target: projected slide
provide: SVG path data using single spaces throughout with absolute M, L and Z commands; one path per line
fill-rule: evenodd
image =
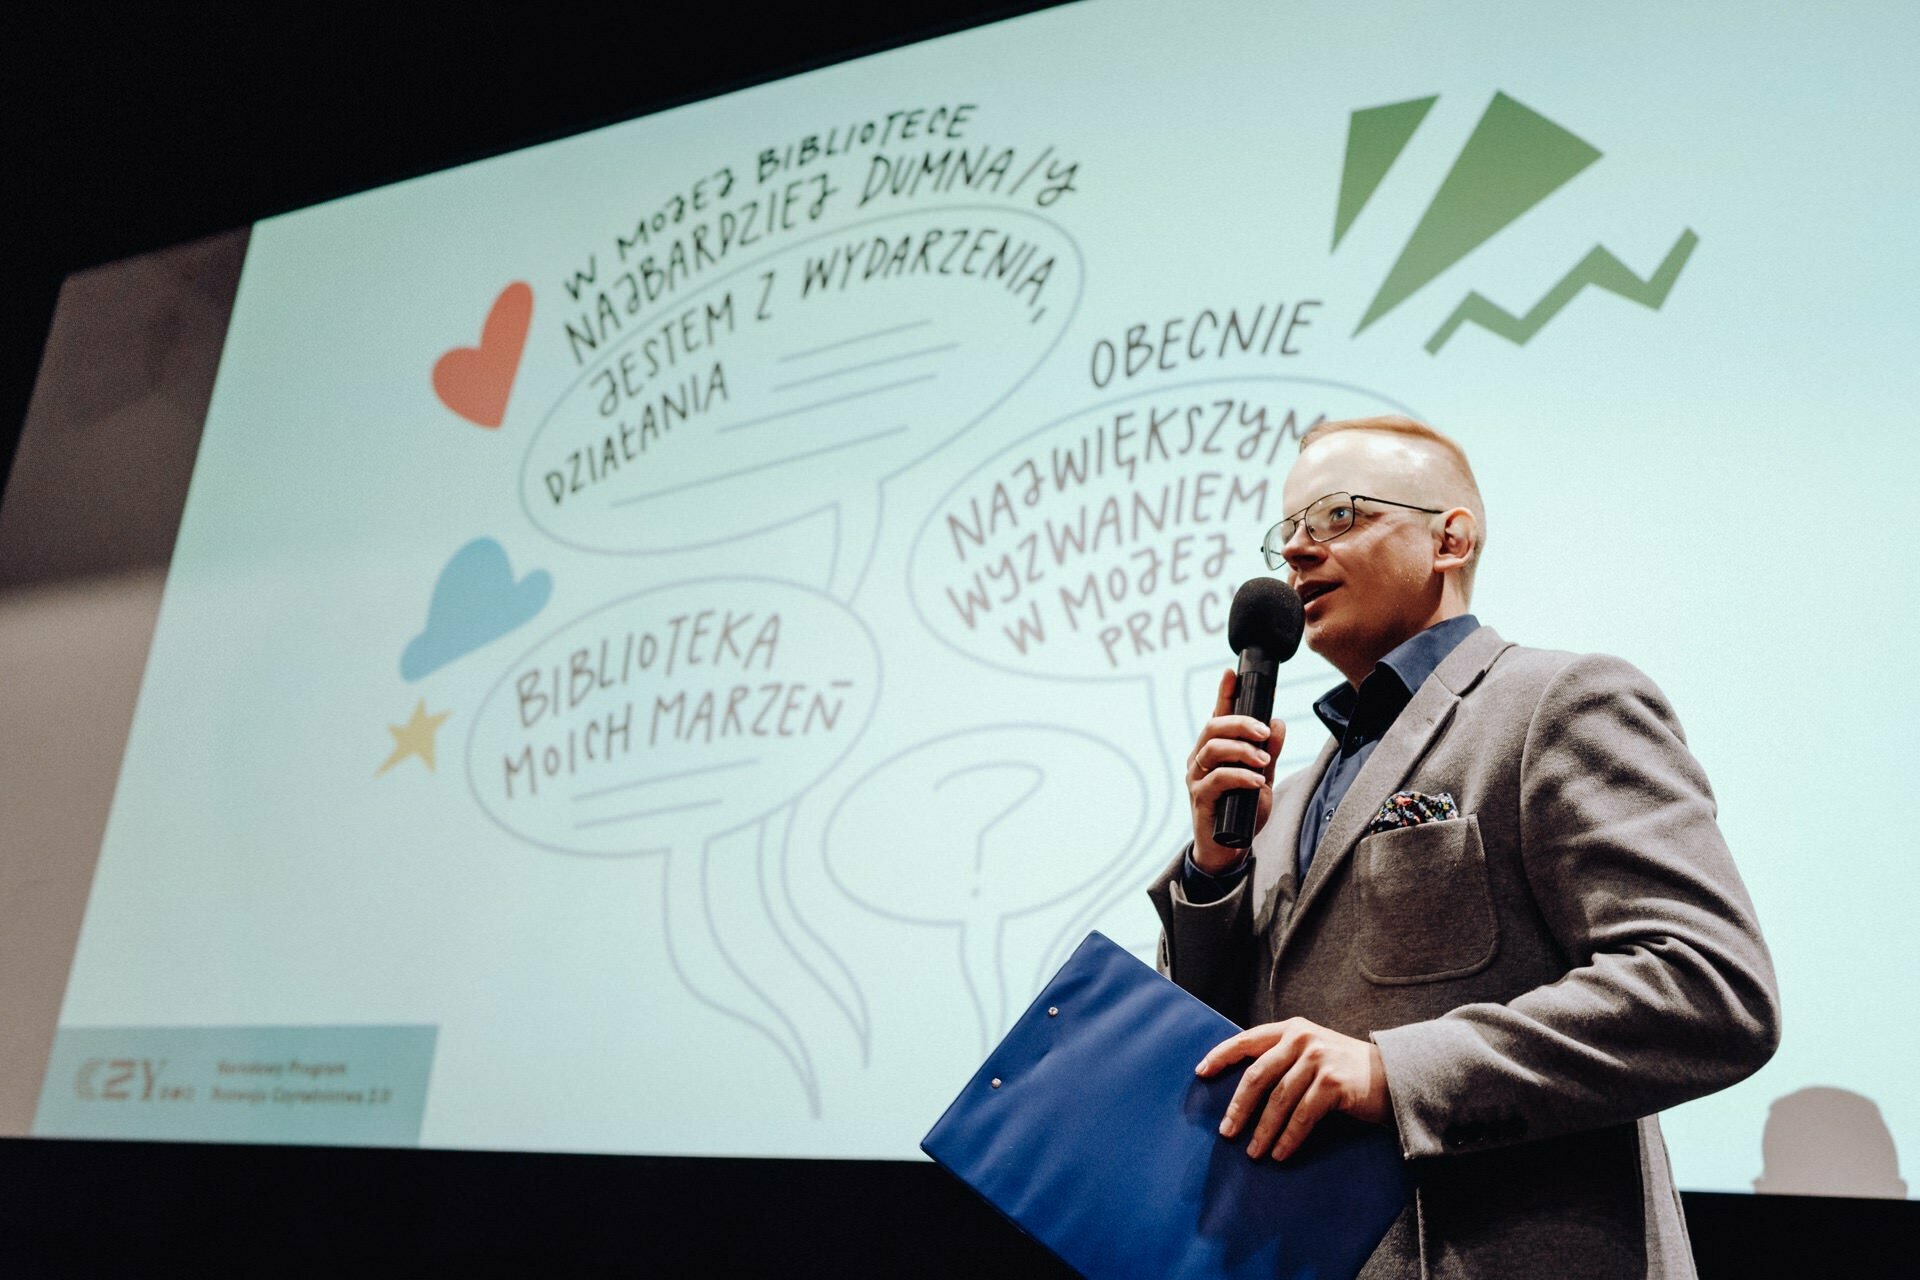
M 1885 453 L 1912 400 L 1887 372 L 1914 334 L 1908 307 L 1874 264 L 1911 251 L 1912 174 L 1837 177 L 1830 129 L 1872 129 L 1812 70 L 1794 106 L 1740 76 L 1794 42 L 1733 8 L 1675 35 L 1649 6 L 1631 54 L 1594 48 L 1544 19 L 1481 30 L 1460 12 L 1115 3 L 1047 11 L 260 222 L 252 231 L 32 1130 L 48 1135 L 731 1155 L 909 1157 L 946 1100 L 1090 928 L 1151 959 L 1159 926 L 1142 890 L 1188 835 L 1183 763 L 1223 665 L 1228 601 L 1253 574 L 1301 433 L 1322 419 L 1404 411 L 1457 435 L 1476 461 L 1490 515 L 1473 611 L 1519 643 L 1624 654 L 1669 693 L 1708 772 L 1786 987 L 1787 1041 L 1761 1074 L 1664 1121 L 1682 1185 L 1731 1191 L 1792 1182 L 1769 1128 L 1853 1108 L 1868 1144 L 1917 1151 L 1915 956 L 1900 904 L 1920 883 L 1872 816 L 1906 787 L 1920 689 L 1895 664 L 1914 597 L 1890 526 L 1788 576 L 1816 579 L 1825 608 L 1787 631 L 1759 622 L 1818 502 L 1871 487 L 1874 512 L 1906 510 L 1920 485 Z M 1312 759 L 1325 735 L 1310 707 L 1339 677 L 1307 651 L 1280 672 L 1286 770 Z M 1848 74 L 1890 93 L 1890 55 Z M 1783 189 L 1806 193 L 1794 232 L 1777 209 Z

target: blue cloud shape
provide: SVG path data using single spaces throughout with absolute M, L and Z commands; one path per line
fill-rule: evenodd
M 534 570 L 515 583 L 506 552 L 497 541 L 482 536 L 458 549 L 439 575 L 430 599 L 426 628 L 409 642 L 400 659 L 400 673 L 406 681 L 415 681 L 523 625 L 539 613 L 551 597 L 552 579 L 545 570 Z

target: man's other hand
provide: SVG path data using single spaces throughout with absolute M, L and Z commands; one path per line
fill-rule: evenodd
M 1251 1057 L 1256 1059 L 1243 1075 L 1218 1130 L 1224 1138 L 1234 1138 L 1257 1116 L 1247 1151 L 1255 1159 L 1267 1154 L 1280 1161 L 1295 1152 L 1321 1118 L 1334 1109 L 1373 1123 L 1385 1123 L 1390 1107 L 1382 1056 L 1374 1044 L 1332 1031 L 1300 1017 L 1250 1028 L 1212 1048 L 1195 1069 L 1198 1076 L 1211 1078 L 1228 1065 Z

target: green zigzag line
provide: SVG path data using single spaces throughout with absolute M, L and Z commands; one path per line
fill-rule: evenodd
M 1430 354 L 1437 354 L 1463 323 L 1471 322 L 1518 345 L 1524 345 L 1590 284 L 1657 311 L 1662 306 L 1700 238 L 1690 229 L 1685 229 L 1651 277 L 1643 280 L 1602 245 L 1597 245 L 1521 317 L 1512 314 L 1478 292 L 1470 292 L 1424 346 Z

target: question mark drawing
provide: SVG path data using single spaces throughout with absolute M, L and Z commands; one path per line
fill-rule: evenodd
M 842 893 L 878 915 L 929 931 L 928 949 L 956 948 L 960 974 L 973 1005 L 983 1052 L 1004 1032 L 1015 993 L 1009 990 L 1011 972 L 1024 972 L 1034 957 L 1019 953 L 1022 934 L 1009 927 L 1034 921 L 1050 935 L 1052 915 L 1084 893 L 1119 849 L 1133 848 L 1145 828 L 1147 786 L 1137 766 L 1116 746 L 1079 730 L 1041 723 L 980 726 L 941 735 L 894 755 L 853 784 L 829 816 L 823 837 L 828 874 Z M 902 796 L 926 797 L 914 820 L 912 840 L 896 839 Z M 1130 798 L 1091 808 L 1084 803 L 1090 793 Z
M 983 1048 L 990 1046 L 995 1031 L 1005 1026 L 1006 986 L 1001 950 L 1003 931 L 998 929 L 966 928 L 961 931 L 961 965 L 980 1024 Z M 981 895 L 980 879 L 984 873 L 987 838 L 996 827 L 1021 808 L 1043 785 L 1047 777 L 1043 769 L 1029 763 L 981 763 L 957 769 L 933 785 L 937 793 L 956 780 L 973 775 L 1009 773 L 1028 776 L 1028 785 L 976 832 L 971 897 L 977 900 Z

